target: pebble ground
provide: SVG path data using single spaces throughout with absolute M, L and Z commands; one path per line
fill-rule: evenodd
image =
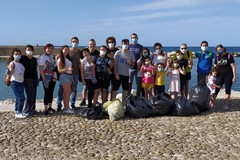
M 240 111 L 239 100 L 232 101 L 234 105 L 227 111 L 221 110 L 221 101 L 218 101 L 214 109 L 197 116 L 183 117 L 169 116 L 135 119 L 127 117 L 117 121 L 110 121 L 109 119 L 99 120 L 90 120 L 79 117 L 76 115 L 66 115 L 62 113 L 56 113 L 46 116 L 41 113 L 35 116 L 24 119 L 15 119 L 12 112 L 0 112 L 0 160 L 23 159 L 28 159 L 41 160 L 54 159 L 58 160 L 63 159 L 100 159 L 109 160 L 126 159 L 133 160 L 137 159 L 146 160 L 155 160 L 164 159 L 168 160 L 183 159 L 195 159 L 228 160 L 226 159 L 236 160 L 240 159 Z

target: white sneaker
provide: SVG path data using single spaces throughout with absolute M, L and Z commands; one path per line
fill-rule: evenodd
M 69 108 L 65 109 L 62 111 L 67 114 L 74 114 L 75 112 L 75 111 Z
M 26 118 L 28 116 L 21 114 L 23 113 L 16 113 L 15 116 L 15 118 Z

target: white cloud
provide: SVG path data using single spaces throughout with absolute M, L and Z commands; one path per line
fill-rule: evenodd
M 199 1 L 195 0 L 180 0 L 182 1 L 178 0 L 160 0 L 158 1 L 153 2 L 137 5 L 128 7 L 128 8 L 124 10 L 127 11 L 142 11 L 147 10 L 164 9 L 169 9 L 176 8 L 189 7 L 194 6 L 199 4 Z

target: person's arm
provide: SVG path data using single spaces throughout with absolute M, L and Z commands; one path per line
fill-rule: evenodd
M 71 67 L 67 68 L 64 68 L 64 66 L 62 62 L 60 61 L 57 62 L 58 72 L 61 73 L 66 73 L 68 71 L 72 71 L 72 68 Z
M 179 67 L 178 69 L 179 71 L 182 75 L 186 75 L 186 71 L 183 65 L 183 68 Z
M 117 65 L 118 61 L 115 57 L 114 62 L 114 72 L 116 80 L 119 80 L 118 68 Z
M 236 70 L 235 63 L 232 63 L 230 64 L 232 69 L 233 75 L 233 77 L 232 82 L 236 82 Z
M 80 72 L 81 72 L 82 84 L 85 85 L 86 85 L 84 74 L 84 67 L 85 67 L 83 63 L 81 63 L 81 67 Z

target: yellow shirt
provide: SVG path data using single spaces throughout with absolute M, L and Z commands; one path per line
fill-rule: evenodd
M 155 85 L 161 86 L 165 85 L 165 71 L 159 71 L 161 72 L 157 71 L 156 72 Z
M 183 59 L 189 60 L 187 59 L 191 58 L 189 59 L 193 60 L 193 52 L 188 50 L 189 52 L 189 58 L 187 53 L 183 54 Z M 189 72 L 187 73 L 191 72 L 191 67 L 190 69 L 187 65 L 186 70 L 186 72 Z M 173 56 L 173 59 L 176 59 L 176 52 Z

